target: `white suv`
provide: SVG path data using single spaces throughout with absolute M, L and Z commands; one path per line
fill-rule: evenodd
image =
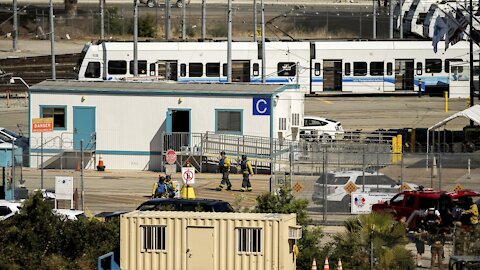
M 363 181 L 363 172 L 360 170 L 352 170 L 348 171 L 334 171 L 326 173 L 327 181 L 327 211 L 350 212 L 350 206 L 351 198 L 344 188 L 349 181 L 356 185 L 357 191 L 362 191 Z M 400 183 L 383 174 L 372 171 L 365 171 L 365 192 L 371 193 L 375 192 L 382 193 L 397 193 L 400 191 L 401 187 Z M 314 191 L 311 200 L 318 204 L 323 204 L 325 173 L 314 183 Z M 409 183 L 405 183 L 412 189 L 416 189 L 419 186 Z
M 322 140 L 320 141 L 330 140 L 341 139 L 344 133 L 343 127 L 339 121 L 319 117 L 311 116 L 304 116 L 304 125 L 300 129 L 300 137 L 309 140 Z

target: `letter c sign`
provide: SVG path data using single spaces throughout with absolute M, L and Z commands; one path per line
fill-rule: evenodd
M 270 115 L 270 109 L 271 99 L 269 98 L 254 98 L 253 101 L 253 115 Z

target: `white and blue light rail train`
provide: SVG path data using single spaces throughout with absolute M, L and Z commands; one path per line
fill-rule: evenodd
M 299 84 L 303 92 L 313 94 L 324 91 L 352 93 L 385 93 L 399 91 L 418 91 L 419 80 L 424 91 L 448 91 L 450 86 L 450 67 L 453 61 L 458 65 L 463 65 L 468 62 L 468 42 L 461 41 L 444 52 L 443 41 L 439 43 L 438 53 L 433 53 L 431 41 L 318 41 L 314 42 L 265 42 L 265 73 L 266 83 L 291 84 Z M 138 47 L 138 72 L 141 80 L 164 80 L 186 82 L 227 82 L 227 42 L 221 42 L 139 42 Z M 84 48 L 78 69 L 78 80 L 128 80 L 133 78 L 133 42 L 101 42 L 95 45 L 89 43 Z M 257 42 L 233 42 L 232 47 L 232 82 L 253 82 L 257 83 L 262 81 L 262 50 Z M 474 59 L 478 59 L 477 52 Z

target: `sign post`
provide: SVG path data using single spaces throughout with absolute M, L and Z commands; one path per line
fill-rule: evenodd
M 44 187 L 43 166 L 43 133 L 46 132 L 52 132 L 53 130 L 53 118 L 36 118 L 32 119 L 32 132 L 36 133 L 40 132 L 41 134 L 41 159 L 40 163 L 41 169 L 41 189 L 45 188 Z
M 182 167 L 182 180 L 185 185 L 184 191 L 185 189 L 185 196 L 183 197 L 190 198 L 189 193 L 191 187 L 189 186 L 195 183 L 195 168 L 191 167 Z M 193 191 L 191 195 L 193 199 L 195 196 L 194 192 Z

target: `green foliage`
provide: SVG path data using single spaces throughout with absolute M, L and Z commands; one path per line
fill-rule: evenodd
M 324 236 L 320 227 L 313 227 L 309 228 L 308 225 L 311 221 L 306 211 L 308 204 L 308 200 L 297 199 L 291 195 L 290 189 L 284 187 L 280 189 L 278 196 L 270 193 L 265 193 L 257 197 L 257 205 L 254 211 L 264 213 L 285 213 L 283 214 L 293 213 L 297 213 L 297 223 L 302 226 L 302 238 L 298 241 L 299 255 L 297 258 L 297 269 L 302 270 L 312 269 L 311 268 L 313 258 L 322 258 L 325 254 L 320 245 L 320 239 Z
M 462 256 L 478 256 L 480 253 L 480 226 L 476 226 L 462 227 L 457 228 L 455 232 L 455 255 Z
M 138 33 L 139 37 L 154 37 L 155 35 L 155 20 L 154 16 L 149 13 L 148 12 L 145 16 L 141 16 L 139 19 L 138 26 Z
M 110 8 L 106 9 L 104 22 L 105 32 L 108 35 L 118 35 L 122 34 L 123 36 L 125 29 L 125 24 L 124 26 L 125 21 L 123 15 L 119 13 L 119 9 L 116 7 L 112 8 Z M 100 16 L 98 16 L 98 17 L 95 24 L 96 26 L 94 30 L 94 34 L 99 34 L 100 32 Z
M 392 217 L 385 213 L 374 213 L 349 219 L 344 224 L 346 231 L 335 235 L 332 245 L 332 258 L 341 258 L 344 269 L 370 269 L 370 251 L 371 243 L 373 243 L 374 269 L 386 269 L 399 270 L 413 268 L 413 254 L 405 248 L 407 242 L 405 226 L 394 221 Z
M 223 24 L 217 24 L 217 26 L 208 30 L 209 35 L 210 35 L 213 37 L 227 37 L 227 31 L 228 31 L 227 27 Z
M 119 226 L 118 221 L 103 223 L 96 220 L 80 220 L 76 221 L 64 220 L 52 214 L 52 208 L 43 199 L 41 193 L 37 193 L 25 201 L 20 213 L 0 223 L 0 269 L 4 266 L 8 269 L 95 269 L 96 260 L 98 256 L 119 248 Z

